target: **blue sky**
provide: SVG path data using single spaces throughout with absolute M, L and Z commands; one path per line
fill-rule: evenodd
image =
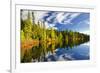
M 34 13 L 35 19 L 36 24 L 38 21 L 44 21 L 45 23 L 46 28 L 48 29 L 52 27 L 55 29 L 60 30 L 58 31 L 66 30 L 70 30 L 79 32 L 87 34 L 91 34 L 89 33 L 90 21 L 90 13 L 80 12 L 64 12 L 50 11 L 33 11 Z M 27 17 L 28 11 L 33 12 L 31 11 L 33 10 L 24 10 L 22 17 L 22 19 L 27 19 Z
M 67 30 L 65 29 L 69 30 L 76 31 L 84 33 L 89 34 L 90 20 L 90 14 L 89 13 L 79 12 L 59 12 L 53 11 L 49 11 L 45 13 L 44 13 L 40 20 L 46 21 L 44 22 L 47 24 L 48 28 L 52 28 L 51 27 L 58 29 L 57 30 L 63 31 L 61 30 Z

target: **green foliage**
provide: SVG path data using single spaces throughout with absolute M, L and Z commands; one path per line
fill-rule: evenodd
M 26 39 L 30 39 L 30 38 L 32 35 L 32 24 L 30 20 L 28 19 L 23 21 L 22 20 L 22 25 L 23 25 L 21 29 L 22 29 L 25 34 L 24 34 Z
M 69 44 L 68 43 L 68 35 L 65 35 L 65 43 Z
M 58 36 L 58 41 L 61 42 L 63 41 L 63 36 L 61 32 L 60 32 Z
M 22 29 L 21 31 L 21 41 L 24 41 L 25 39 L 24 33 Z
M 53 28 L 51 28 L 51 39 L 55 39 L 55 32 Z

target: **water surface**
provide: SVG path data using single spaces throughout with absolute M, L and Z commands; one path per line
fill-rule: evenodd
M 33 46 L 32 48 L 25 50 L 23 55 L 20 55 L 24 57 L 21 57 L 21 62 L 42 62 L 57 61 L 65 61 L 80 60 L 89 60 L 89 55 L 90 57 L 89 53 L 89 49 L 90 51 L 89 46 L 89 42 L 87 43 L 86 41 L 86 43 L 75 45 L 76 44 L 72 45 L 68 46 L 69 45 L 64 44 L 66 45 L 62 44 L 40 44 L 37 46 Z

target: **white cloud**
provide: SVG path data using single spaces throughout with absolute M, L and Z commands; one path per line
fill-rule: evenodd
M 67 60 L 74 60 L 74 57 L 73 59 L 72 54 L 63 54 L 59 56 L 58 57 L 59 62 L 60 61 Z
M 39 20 L 43 21 L 42 16 L 43 18 L 43 14 L 44 15 L 48 12 L 42 11 L 34 11 L 35 21 L 36 24 Z
M 47 12 L 45 11 L 35 11 L 27 10 L 23 10 L 22 12 L 22 16 L 20 17 L 24 20 L 27 19 L 28 15 L 28 11 L 30 11 L 30 13 L 34 12 L 35 19 L 35 23 L 37 23 L 40 19 L 41 21 L 44 14 L 45 16 Z
M 62 21 L 65 21 L 62 23 L 66 24 L 70 23 L 71 24 L 73 23 L 71 21 L 75 18 L 81 14 L 79 13 L 72 13 L 68 14 L 67 16 L 65 15 L 64 17 L 66 18 Z
M 90 23 L 91 22 L 87 19 L 85 20 L 83 20 L 78 23 L 78 24 L 82 25 L 80 24 L 85 24 L 89 25 Z
M 28 11 L 26 10 L 22 11 L 21 12 L 21 18 L 22 20 L 26 20 L 27 19 Z
M 90 32 L 89 30 L 84 30 L 86 31 L 80 31 L 80 33 L 88 34 L 89 36 Z
M 54 24 L 49 24 L 49 27 L 54 27 L 56 25 Z
M 68 23 L 72 24 L 71 21 L 75 18 L 81 14 L 79 13 L 67 13 L 61 12 L 63 13 L 58 13 L 57 17 L 56 17 L 58 22 L 62 24 L 68 24 Z
M 45 22 L 45 27 L 48 28 L 49 28 L 48 23 L 49 22 Z
M 47 18 L 47 21 L 51 21 L 52 19 L 56 20 L 53 18 L 56 18 L 57 13 L 55 12 L 53 13 L 52 14 L 52 15 Z M 54 22 L 53 21 L 53 23 L 54 23 Z
M 57 21 L 60 23 L 64 24 L 62 21 L 71 13 L 66 13 L 65 16 L 63 11 L 62 13 L 58 13 L 57 17 Z
M 47 25 L 51 27 L 52 27 L 56 25 L 56 23 L 65 24 L 72 24 L 72 22 L 71 21 L 75 18 L 81 14 L 79 13 L 72 13 L 58 12 L 53 12 L 46 20 L 48 21 L 45 21 L 49 24 Z M 47 12 L 46 15 L 45 14 L 45 13 L 41 16 L 44 17 L 42 16 L 47 16 Z M 47 22 L 51 22 L 52 23 L 49 23 Z M 49 13 L 49 12 L 48 11 L 48 13 Z

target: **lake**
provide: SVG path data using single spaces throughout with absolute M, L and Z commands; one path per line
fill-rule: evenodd
M 21 62 L 24 63 L 25 61 L 25 63 L 29 62 L 27 63 L 32 62 L 45 62 L 60 61 L 66 61 L 81 60 L 89 60 L 90 57 L 89 52 L 90 51 L 89 42 L 86 42 L 84 43 L 79 44 L 75 45 L 77 44 L 70 45 L 70 46 L 63 43 L 62 44 L 60 43 L 61 44 L 56 44 L 52 43 L 51 45 L 51 43 L 47 44 L 45 43 L 37 45 L 39 46 L 34 46 L 31 48 L 23 51 L 22 49 L 21 54 L 22 52 L 21 57 Z
M 88 43 L 84 43 L 86 44 L 80 44 L 82 45 L 75 46 L 72 48 L 68 47 L 64 48 L 58 48 L 56 49 L 54 54 L 48 54 L 47 58 L 46 56 L 46 61 L 62 61 L 75 60 L 88 60 L 89 58 L 89 47 Z

